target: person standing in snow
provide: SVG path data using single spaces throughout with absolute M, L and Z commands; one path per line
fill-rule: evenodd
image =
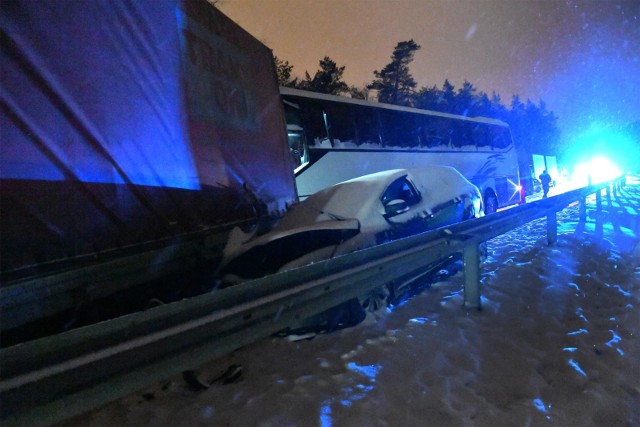
M 543 192 L 543 198 L 547 198 L 548 193 L 549 191 L 549 187 L 552 180 L 550 175 L 548 174 L 547 170 L 544 170 L 542 174 L 539 177 L 542 186 Z

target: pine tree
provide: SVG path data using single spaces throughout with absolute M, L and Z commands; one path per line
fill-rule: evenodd
M 442 91 L 434 85 L 431 87 L 422 87 L 418 93 L 414 97 L 414 104 L 416 108 L 438 111 L 442 111 L 443 99 L 442 95 Z
M 501 120 L 506 121 L 507 117 L 507 108 L 502 104 L 502 100 L 500 95 L 493 91 L 492 96 L 490 101 L 491 103 L 491 107 L 488 113 L 484 114 L 484 116 L 494 118 Z
M 298 86 L 299 88 L 311 91 L 329 94 L 339 95 L 349 91 L 349 86 L 341 79 L 345 69 L 345 66 L 338 67 L 336 63 L 327 56 L 319 62 L 320 69 L 315 74 L 312 79 L 308 72 L 305 72 L 305 78 Z
M 378 101 L 401 105 L 411 105 L 412 98 L 414 90 L 417 85 L 409 71 L 409 65 L 413 60 L 415 52 L 421 48 L 413 39 L 406 41 L 402 41 L 397 44 L 391 57 L 391 62 L 380 71 L 376 70 L 373 72 L 376 78 L 367 88 L 378 90 Z
M 274 60 L 275 64 L 278 83 L 281 86 L 295 87 L 298 79 L 291 80 L 291 74 L 293 69 L 293 65 L 290 65 L 288 61 L 281 59 L 274 55 Z
M 485 92 L 481 91 L 479 95 L 477 96 L 473 106 L 470 111 L 470 117 L 494 117 L 492 113 L 493 106 L 492 101 L 489 97 Z
M 453 112 L 465 116 L 472 116 L 474 107 L 478 100 L 476 92 L 476 88 L 469 82 L 465 80 L 462 87 L 458 91 L 457 95 L 455 98 L 455 103 L 453 108 Z
M 510 125 L 512 135 L 519 149 L 523 150 L 523 149 L 530 153 L 530 147 L 528 147 L 527 127 L 525 121 L 525 115 L 526 111 L 525 106 L 518 95 L 514 95 L 511 102 L 510 109 L 506 118 L 507 123 Z
M 442 90 L 442 102 L 443 106 L 441 111 L 452 113 L 454 113 L 456 104 L 456 98 L 455 87 L 450 83 L 448 79 L 445 79 Z
M 351 96 L 351 98 L 357 99 L 368 100 L 369 98 L 369 89 L 365 87 L 364 88 L 360 88 L 355 86 L 350 86 L 349 89 L 349 93 Z

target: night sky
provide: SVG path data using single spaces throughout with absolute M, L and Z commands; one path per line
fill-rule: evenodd
M 514 94 L 537 103 L 541 100 L 559 117 L 559 125 L 565 138 L 571 138 L 594 126 L 621 125 L 640 118 L 640 0 L 566 0 L 562 1 L 534 0 L 223 0 L 217 4 L 221 10 L 272 49 L 277 56 L 294 66 L 293 74 L 301 78 L 307 70 L 312 76 L 318 68 L 318 61 L 328 54 L 340 66 L 346 66 L 344 79 L 348 84 L 362 87 L 373 79 L 373 70 L 380 70 L 387 64 L 397 42 L 413 38 L 421 46 L 410 69 L 419 86 L 441 86 L 447 77 L 457 90 L 466 78 L 479 90 L 501 95 L 503 103 L 509 105 Z

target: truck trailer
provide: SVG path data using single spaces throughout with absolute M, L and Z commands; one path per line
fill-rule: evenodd
M 75 310 L 170 274 L 179 275 L 197 270 L 200 264 L 212 270 L 228 232 L 234 226 L 252 227 L 265 218 L 279 215 L 297 199 L 285 127 L 272 51 L 205 0 L 120 1 L 11 0 L 0 2 L 0 25 L 2 48 L 0 55 L 0 261 L 1 323 L 3 335 L 41 319 Z

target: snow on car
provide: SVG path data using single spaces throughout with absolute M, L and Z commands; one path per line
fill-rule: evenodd
M 298 267 L 400 238 L 481 216 L 483 209 L 480 191 L 454 168 L 443 166 L 430 166 L 411 169 L 395 169 L 367 175 L 337 184 L 316 193 L 292 207 L 270 231 L 261 235 L 243 232 L 237 228 L 232 231 L 219 270 L 223 285 L 229 285 Z

